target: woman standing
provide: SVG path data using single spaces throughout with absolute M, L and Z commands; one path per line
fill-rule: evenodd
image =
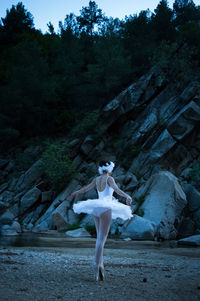
M 79 203 L 73 205 L 74 212 L 78 214 L 82 213 L 93 214 L 96 228 L 97 238 L 95 252 L 95 262 L 94 266 L 95 276 L 96 281 L 100 280 L 104 280 L 103 251 L 107 236 L 109 232 L 111 221 L 112 219 L 121 218 L 125 220 L 130 218 L 133 216 L 131 210 L 132 198 L 120 189 L 116 184 L 114 178 L 110 176 L 115 165 L 112 161 L 101 161 L 98 168 L 100 176 L 95 178 L 90 184 L 71 194 L 72 199 L 76 198 L 79 194 L 84 193 L 88 191 L 96 186 L 98 194 L 98 199 L 95 199 L 78 202 Z M 121 203 L 112 196 L 114 191 L 119 195 L 126 198 L 126 205 Z

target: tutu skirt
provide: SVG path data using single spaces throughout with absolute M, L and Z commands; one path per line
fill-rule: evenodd
M 116 199 L 112 197 L 103 197 L 105 198 L 97 199 L 89 199 L 85 201 L 81 201 L 73 205 L 73 209 L 75 213 L 79 214 L 82 213 L 91 214 L 95 216 L 99 216 L 104 212 L 109 209 L 111 209 L 112 213 L 112 219 L 120 218 L 124 220 L 128 219 L 132 217 L 133 217 L 130 206 L 121 203 Z

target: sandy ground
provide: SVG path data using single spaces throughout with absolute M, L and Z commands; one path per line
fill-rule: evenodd
M 178 300 L 182 301 L 187 300 L 191 301 L 200 300 L 200 248 L 190 248 L 164 247 L 155 243 L 127 241 L 120 241 L 108 240 L 106 244 L 104 253 L 105 275 L 105 281 L 95 282 L 92 269 L 95 239 L 91 239 L 91 241 L 80 241 L 76 239 L 71 247 L 0 247 L 0 300 L 5 301 L 21 301 L 72 300 L 102 300 L 106 301 L 117 300 L 127 300 L 169 301 Z

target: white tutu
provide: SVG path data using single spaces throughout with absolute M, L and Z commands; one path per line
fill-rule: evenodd
M 130 206 L 121 203 L 116 199 L 113 197 L 110 196 L 99 199 L 89 199 L 85 201 L 81 201 L 73 205 L 73 209 L 75 213 L 79 214 L 82 213 L 91 214 L 97 216 L 98 216 L 104 212 L 109 209 L 111 209 L 112 213 L 112 219 L 120 218 L 124 220 L 129 219 L 134 216 L 133 215 Z

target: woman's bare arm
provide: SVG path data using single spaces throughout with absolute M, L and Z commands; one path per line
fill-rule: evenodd
M 72 193 L 71 196 L 72 199 L 76 198 L 78 195 L 86 192 L 90 190 L 94 187 L 95 187 L 96 183 L 96 177 L 91 183 L 86 186 L 85 186 L 78 190 Z
M 113 177 L 109 177 L 107 183 L 108 181 L 109 186 L 113 188 L 116 193 L 121 196 L 126 198 L 126 201 L 127 205 L 131 205 L 132 203 L 132 198 L 127 194 L 120 189 L 117 185 Z

